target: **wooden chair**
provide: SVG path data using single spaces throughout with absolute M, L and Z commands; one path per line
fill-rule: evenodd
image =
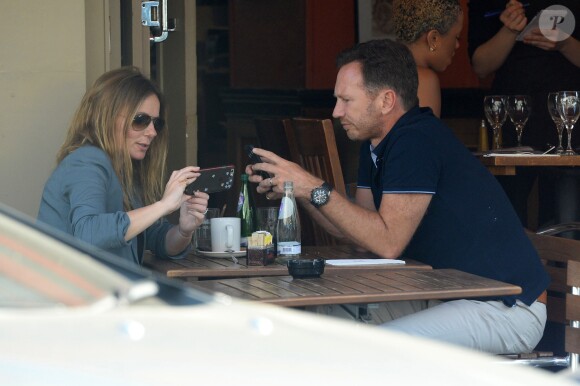
M 292 124 L 294 131 L 294 136 L 298 153 L 293 153 L 293 149 L 291 149 L 291 158 L 302 166 L 307 170 L 330 183 L 340 194 L 346 195 L 344 179 L 340 162 L 332 121 L 327 119 L 292 118 Z
M 336 192 L 346 197 L 346 191 L 342 169 L 339 159 L 338 151 L 332 121 L 328 119 L 292 118 L 293 136 L 296 146 L 290 148 L 291 159 L 313 174 L 323 179 L 333 186 Z M 341 243 L 329 234 L 322 228 L 311 221 L 309 217 L 301 216 L 301 225 L 312 228 L 314 236 L 315 245 L 334 245 Z
M 568 261 L 567 284 L 572 288 L 571 293 L 567 293 L 566 304 L 566 318 L 569 322 L 569 324 L 566 328 L 565 349 L 568 354 L 568 365 L 572 371 L 577 371 L 580 349 L 580 262 L 574 260 Z
M 570 367 L 574 372 L 578 364 L 578 353 L 580 353 L 580 330 L 579 326 L 580 316 L 580 278 L 580 241 L 554 236 L 572 230 L 580 230 L 580 224 L 562 224 L 533 233 L 529 233 L 529 237 L 540 256 L 551 278 L 551 283 L 548 289 L 547 312 L 547 320 L 555 326 L 566 327 L 557 330 L 565 330 L 563 339 L 566 356 L 555 356 L 550 352 L 540 351 L 528 354 L 505 355 L 514 363 L 530 365 L 536 367 Z

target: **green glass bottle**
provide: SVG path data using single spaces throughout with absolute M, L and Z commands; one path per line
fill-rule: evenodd
M 256 219 L 255 208 L 253 198 L 249 185 L 248 174 L 241 174 L 241 182 L 242 182 L 239 196 L 237 210 L 237 215 L 241 220 L 241 234 L 240 243 L 242 247 L 247 247 L 247 240 L 256 229 Z

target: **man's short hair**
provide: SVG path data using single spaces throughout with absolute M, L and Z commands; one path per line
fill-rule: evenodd
M 349 49 L 345 50 L 338 55 L 336 63 L 338 68 L 355 61 L 361 63 L 364 86 L 368 93 L 372 95 L 385 88 L 395 90 L 402 102 L 402 106 L 406 111 L 418 104 L 417 92 L 418 84 L 418 77 L 416 65 L 412 54 L 404 44 L 388 39 L 381 39 L 360 43 Z

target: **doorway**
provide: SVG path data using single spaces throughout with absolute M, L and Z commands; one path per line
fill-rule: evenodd
M 121 44 L 121 64 L 137 66 L 161 87 L 168 106 L 167 119 L 169 130 L 168 172 L 182 168 L 186 165 L 194 165 L 198 164 L 197 113 L 197 74 L 196 51 L 196 3 L 189 0 L 167 0 L 167 17 L 175 20 L 175 30 L 170 32 L 166 40 L 157 43 L 150 40 L 150 29 L 141 24 L 141 0 L 120 1 L 121 28 L 119 40 Z

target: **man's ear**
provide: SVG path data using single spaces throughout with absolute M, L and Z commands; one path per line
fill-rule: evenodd
M 396 93 L 391 89 L 387 89 L 382 91 L 379 97 L 381 99 L 379 99 L 381 103 L 381 112 L 384 116 L 385 115 L 392 111 L 395 105 L 397 97 Z

